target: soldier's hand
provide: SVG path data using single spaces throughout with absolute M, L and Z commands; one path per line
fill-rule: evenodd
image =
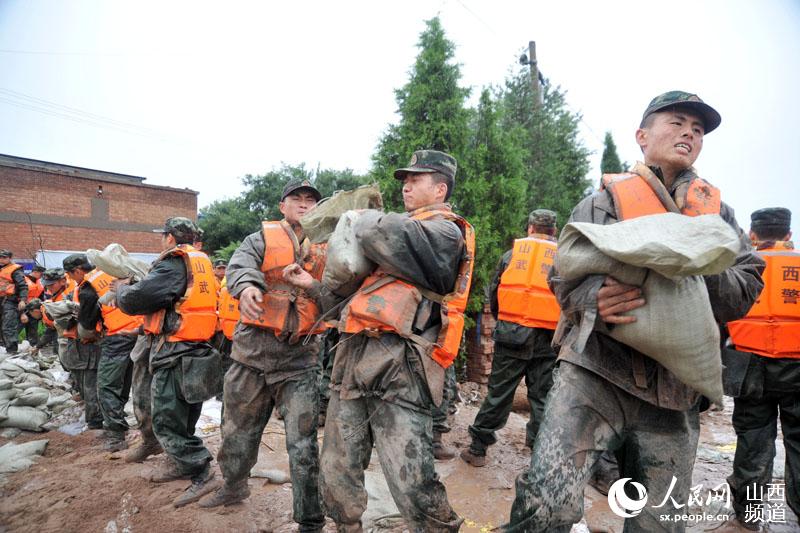
M 257 320 L 261 313 L 261 309 L 260 305 L 263 301 L 263 295 L 260 289 L 256 287 L 248 287 L 240 294 L 239 301 L 239 309 L 242 316 L 251 320 Z
M 25 301 L 21 300 L 20 300 L 17 307 L 18 311 L 23 311 L 27 305 Z
M 293 263 L 284 268 L 282 275 L 285 281 L 293 285 L 303 289 L 307 289 L 311 287 L 315 279 L 297 263 Z
M 608 275 L 597 295 L 597 303 L 599 315 L 604 322 L 615 324 L 625 324 L 635 322 L 636 318 L 632 316 L 626 316 L 622 314 L 645 305 L 645 300 L 642 296 L 642 290 L 638 287 L 621 283 L 612 277 Z
M 115 279 L 111 281 L 110 287 L 110 291 L 115 292 L 117 292 L 118 287 L 121 285 L 126 285 L 130 283 L 130 278 L 125 278 L 127 279 Z

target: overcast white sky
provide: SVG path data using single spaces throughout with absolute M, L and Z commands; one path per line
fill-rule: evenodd
M 696 92 L 722 114 L 722 126 L 707 137 L 697 165 L 701 175 L 722 189 L 723 200 L 735 207 L 740 224 L 747 230 L 750 211 L 767 205 L 792 208 L 796 234 L 800 227 L 800 0 L 658 1 L 513 2 L 500 0 L 247 2 L 51 0 L 0 0 L 0 153 L 148 177 L 148 183 L 200 190 L 199 206 L 240 193 L 239 176 L 266 172 L 282 162 L 366 172 L 378 139 L 388 123 L 396 121 L 394 89 L 402 86 L 417 54 L 416 43 L 425 21 L 438 13 L 462 65 L 463 85 L 473 87 L 473 102 L 484 85 L 500 84 L 529 40 L 536 40 L 539 64 L 545 76 L 568 91 L 569 106 L 584 115 L 583 141 L 594 153 L 590 178 L 597 182 L 604 131 L 612 131 L 622 158 L 632 162 L 640 155 L 632 135 L 650 98 L 671 88 Z

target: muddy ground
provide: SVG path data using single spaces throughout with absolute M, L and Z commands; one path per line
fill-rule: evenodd
M 0 482 L 0 532 L 212 532 L 228 531 L 255 532 L 286 532 L 296 530 L 291 518 L 291 484 L 268 484 L 261 478 L 250 478 L 251 497 L 242 504 L 207 512 L 194 505 L 175 510 L 171 502 L 188 485 L 183 480 L 155 486 L 144 478 L 163 461 L 163 456 L 152 458 L 142 464 L 125 464 L 118 455 L 103 452 L 97 431 L 86 431 L 73 437 L 55 430 L 44 434 L 23 433 L 13 440 L 19 442 L 47 438 L 50 442 L 45 454 L 30 470 L 9 475 Z M 487 531 L 507 520 L 514 495 L 514 479 L 530 462 L 529 452 L 524 445 L 524 429 L 527 413 L 515 412 L 499 435 L 499 443 L 490 449 L 488 466 L 481 468 L 470 467 L 458 458 L 437 463 L 437 469 L 446 486 L 452 506 L 465 520 L 462 531 Z M 705 491 L 724 482 L 730 471 L 735 447 L 735 436 L 730 425 L 732 402 L 728 401 L 723 411 L 710 411 L 702 415 L 703 430 L 694 473 L 694 485 L 702 484 Z M 370 507 L 364 521 L 376 531 L 404 531 L 403 524 L 390 516 L 395 512 L 375 455 L 366 476 L 370 492 Z M 606 497 L 590 487 L 586 491 L 586 515 L 584 521 L 572 530 L 622 532 L 622 520 L 610 511 Z M 259 461 L 254 471 L 272 469 L 288 470 L 282 423 L 273 419 L 265 429 Z M 445 441 L 461 450 L 470 444 L 467 429 L 477 412 L 480 395 L 475 385 L 463 385 L 461 396 L 467 399 L 454 416 L 454 430 L 445 436 Z M 208 403 L 198 428 L 213 453 L 219 447 L 218 404 Z M 787 524 L 771 524 L 769 531 L 784 532 L 800 530 L 791 511 L 786 508 Z M 688 531 L 706 531 L 716 527 L 718 521 L 690 525 Z M 778 445 L 776 477 L 781 476 L 783 469 L 783 443 Z M 516 405 L 524 409 L 524 391 L 519 391 Z M 325 531 L 334 531 L 333 523 L 329 522 Z M 136 442 L 135 432 L 131 432 L 129 442 Z M 9 440 L 0 438 L 0 446 Z

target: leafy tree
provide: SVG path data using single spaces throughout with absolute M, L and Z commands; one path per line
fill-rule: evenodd
M 215 259 L 223 259 L 228 262 L 236 250 L 241 244 L 241 240 L 237 240 L 229 243 L 223 247 L 215 251 L 213 255 Z
M 585 177 L 589 169 L 589 151 L 578 138 L 580 115 L 570 111 L 566 104 L 565 93 L 558 87 L 553 87 L 546 83 L 543 88 L 543 104 L 535 107 L 528 69 L 522 68 L 508 77 L 500 95 L 503 106 L 502 122 L 504 130 L 512 132 L 520 146 L 526 151 L 525 170 L 528 187 L 527 209 L 546 208 L 556 211 L 562 223 L 567 219 L 573 207 L 583 198 L 590 183 Z
M 393 170 L 406 165 L 413 151 L 420 149 L 434 149 L 448 152 L 461 162 L 469 137 L 468 121 L 470 113 L 464 106 L 470 90 L 458 85 L 461 76 L 459 65 L 452 62 L 455 46 L 446 38 L 439 17 L 427 21 L 418 43 L 419 53 L 410 73 L 408 83 L 395 92 L 400 120 L 398 124 L 391 125 L 383 136 L 373 157 L 372 177 L 380 183 L 385 205 L 391 210 L 402 210 L 400 183 L 393 178 Z
M 476 230 L 476 261 L 473 272 L 473 282 L 468 311 L 480 311 L 484 302 L 484 288 L 489 282 L 498 260 L 514 238 L 521 234 L 527 215 L 527 183 L 524 178 L 524 152 L 509 133 L 500 128 L 498 109 L 488 90 L 483 89 L 472 126 L 471 138 L 462 167 L 462 178 L 455 189 L 453 198 L 459 207 L 459 213 L 466 217 Z
M 619 173 L 623 172 L 623 166 L 619 157 L 615 143 L 612 136 L 611 132 L 606 132 L 604 140 L 604 148 L 602 156 L 600 169 L 602 174 L 611 173 Z
M 363 185 L 367 184 L 371 181 L 368 176 L 361 176 L 357 175 L 350 169 L 341 170 L 326 169 L 322 170 L 318 170 L 313 181 L 314 185 L 320 192 L 323 198 L 331 196 L 335 191 L 344 190 L 351 190 Z
M 304 164 L 296 165 L 288 165 L 284 163 L 280 168 L 272 170 L 263 175 L 246 175 L 242 180 L 247 189 L 243 194 L 242 199 L 249 209 L 256 214 L 259 220 L 278 220 L 282 218 L 278 207 L 283 189 L 288 182 L 297 179 L 305 179 L 313 182 L 313 172 L 306 169 Z
M 246 203 L 240 198 L 218 200 L 200 210 L 199 223 L 201 228 L 205 231 L 204 246 L 206 250 L 217 251 L 233 241 L 240 241 L 247 235 L 257 230 L 260 220 L 257 214 L 251 211 Z

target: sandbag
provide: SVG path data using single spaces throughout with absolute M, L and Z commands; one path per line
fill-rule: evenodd
M 19 406 L 25 406 L 36 407 L 46 405 L 49 398 L 49 391 L 40 387 L 30 387 L 21 392 L 11 401 L 10 405 Z
M 0 378 L 0 391 L 10 390 L 13 386 L 13 381 L 7 378 L 1 377 Z
M 321 200 L 316 206 L 299 220 L 306 236 L 314 243 L 326 242 L 335 229 L 342 214 L 350 210 L 367 209 L 377 209 L 382 210 L 383 206 L 382 196 L 376 183 L 362 186 L 350 191 L 337 191 L 329 198 Z
M 139 281 L 145 277 L 149 271 L 150 267 L 147 263 L 141 260 L 131 257 L 122 245 L 115 243 L 111 243 L 101 251 L 94 249 L 88 249 L 86 253 L 88 260 L 100 270 L 113 277 L 121 279 L 128 278 L 132 278 L 136 281 Z
M 41 426 L 48 421 L 49 415 L 45 412 L 37 408 L 25 406 L 16 406 L 8 405 L 4 408 L 0 406 L 0 427 L 12 427 L 30 431 L 43 431 Z
M 47 440 L 39 440 L 18 444 L 10 442 L 0 448 L 0 473 L 8 473 L 17 472 L 26 469 L 32 465 L 34 459 L 43 455 L 49 441 Z
M 70 300 L 61 300 L 57 302 L 44 302 L 45 309 L 48 315 L 53 319 L 55 328 L 61 338 L 65 331 L 69 329 L 74 323 L 72 319 L 76 320 L 80 305 Z
M 615 325 L 609 335 L 613 338 L 656 360 L 676 375 L 679 380 L 715 402 L 722 402 L 722 391 L 719 334 L 702 275 L 718 274 L 733 265 L 741 246 L 738 234 L 717 215 L 692 217 L 669 213 L 638 218 L 606 226 L 586 223 L 571 223 L 566 226 L 559 241 L 559 251 L 555 263 L 559 276 L 568 281 L 578 279 L 590 274 L 609 274 L 623 283 L 640 286 L 647 304 L 626 314 L 637 318 L 635 323 Z
M 345 297 L 356 291 L 362 282 L 377 266 L 365 256 L 355 235 L 354 226 L 361 213 L 354 211 L 347 211 L 340 218 L 335 230 L 331 235 L 328 241 L 326 265 L 323 274 L 322 283 L 337 295 Z

